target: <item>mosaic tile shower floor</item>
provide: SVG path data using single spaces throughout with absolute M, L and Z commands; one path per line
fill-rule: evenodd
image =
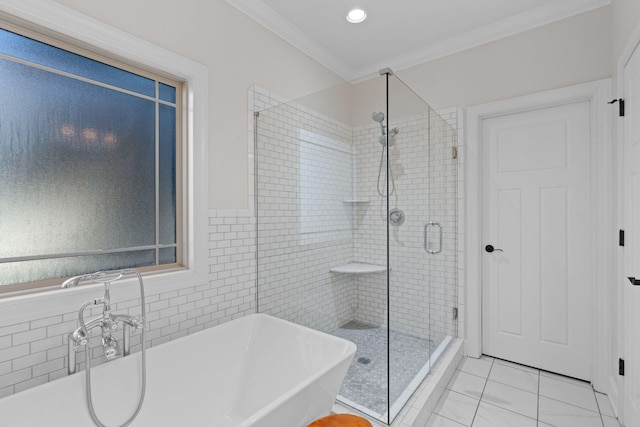
M 391 389 L 391 403 L 395 402 L 423 367 L 436 347 L 432 340 L 423 339 L 397 332 L 391 331 L 390 338 L 391 356 L 387 367 L 387 328 L 373 326 L 357 321 L 351 321 L 331 333 L 354 342 L 357 346 L 357 351 L 351 364 L 339 393 L 340 396 L 381 415 L 386 413 L 388 408 L 387 401 L 387 369 L 390 369 L 389 382 Z

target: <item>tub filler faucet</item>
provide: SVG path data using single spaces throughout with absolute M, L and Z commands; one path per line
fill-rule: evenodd
M 122 356 L 127 356 L 130 352 L 130 341 L 131 329 L 143 329 L 144 321 L 128 315 L 113 314 L 111 309 L 110 292 L 110 284 L 114 281 L 118 280 L 134 270 L 117 270 L 119 271 L 100 272 L 73 277 L 67 280 L 62 285 L 63 289 L 78 285 L 81 281 L 102 281 L 104 285 L 104 297 L 85 302 L 79 310 L 78 317 L 79 327 L 68 334 L 68 373 L 73 374 L 77 371 L 76 355 L 79 347 L 88 345 L 91 330 L 97 327 L 101 328 L 102 343 L 106 362 Z M 102 314 L 88 321 L 84 320 L 84 312 L 87 307 L 93 305 L 103 305 Z M 121 324 L 123 332 L 122 349 L 116 338 L 112 334 L 120 329 Z
M 123 269 L 125 270 L 104 271 L 72 277 L 68 279 L 62 284 L 63 288 L 73 287 L 84 281 L 95 282 L 104 282 L 104 297 L 85 302 L 80 308 L 78 314 L 79 327 L 68 333 L 68 374 L 75 374 L 77 367 L 77 350 L 84 345 L 85 351 L 86 388 L 88 408 L 95 424 L 99 427 L 105 427 L 96 416 L 93 406 L 91 388 L 91 363 L 89 347 L 90 331 L 95 328 L 100 328 L 105 360 L 110 361 L 130 354 L 131 328 L 141 330 L 141 365 L 142 387 L 136 411 L 121 427 L 127 426 L 135 419 L 141 408 L 144 398 L 146 387 L 145 314 L 145 301 L 143 281 L 139 272 L 134 269 Z M 140 318 L 122 314 L 114 314 L 111 309 L 110 290 L 110 283 L 132 274 L 137 276 L 140 288 L 141 314 Z M 85 322 L 84 315 L 86 308 L 93 305 L 102 305 L 102 314 Z M 112 334 L 120 329 L 121 324 L 123 333 L 122 346 Z

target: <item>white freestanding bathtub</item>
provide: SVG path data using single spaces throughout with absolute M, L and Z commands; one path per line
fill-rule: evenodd
M 144 405 L 131 427 L 301 427 L 329 413 L 356 349 L 354 343 L 262 314 L 253 314 L 147 350 L 147 389 Z M 87 408 L 85 392 L 85 373 L 76 374 L 0 399 L 0 425 L 10 427 L 90 427 L 94 425 Z M 136 408 L 140 387 L 140 353 L 126 357 L 91 369 L 94 407 L 99 418 L 106 426 L 117 426 L 126 421 Z

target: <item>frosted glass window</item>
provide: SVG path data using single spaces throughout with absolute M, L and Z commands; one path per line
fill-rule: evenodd
M 26 60 L 32 63 L 52 68 L 96 81 L 108 84 L 149 96 L 155 96 L 155 81 L 77 54 L 4 30 L 0 28 L 0 44 L 3 54 L 18 59 Z
M 163 83 L 159 83 L 159 96 L 161 100 L 166 101 L 173 103 L 177 102 L 176 101 L 176 88 L 172 86 Z
M 175 87 L 0 29 L 0 183 L 0 293 L 3 286 L 51 279 L 100 270 L 178 263 L 177 203 L 178 199 L 177 130 L 179 118 Z M 160 96 L 161 85 L 166 95 Z

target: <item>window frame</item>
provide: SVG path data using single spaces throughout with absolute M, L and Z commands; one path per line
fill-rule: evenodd
M 175 270 L 183 267 L 182 210 L 182 182 L 183 178 L 182 147 L 182 108 L 184 82 L 180 79 L 173 78 L 141 68 L 136 67 L 107 55 L 88 50 L 70 43 L 12 23 L 0 20 L 0 29 L 6 30 L 22 36 L 93 60 L 149 79 L 154 81 L 156 87 L 154 100 L 156 120 L 155 125 L 155 137 L 156 149 L 155 156 L 156 180 L 154 188 L 155 194 L 155 240 L 156 262 L 158 251 L 162 246 L 159 242 L 159 229 L 158 166 L 159 161 L 157 152 L 159 119 L 159 106 L 166 103 L 159 99 L 159 84 L 163 83 L 176 88 L 176 132 L 175 136 L 176 172 L 175 180 L 176 200 L 176 262 L 167 264 L 157 264 L 136 268 L 141 271 L 148 274 L 164 270 Z M 54 286 L 66 277 L 51 279 L 38 279 L 33 281 L 4 285 L 0 285 L 0 295 L 8 293 L 13 294 L 36 292 L 44 288 Z M 76 80 L 85 81 L 96 86 L 103 87 L 123 93 L 129 93 L 138 98 L 150 98 L 149 96 L 132 93 L 128 90 L 58 70 L 55 74 L 68 76 Z M 75 258 L 79 256 L 100 254 L 92 251 L 83 251 L 76 254 L 58 254 L 36 255 L 32 258 L 27 255 L 19 258 L 42 259 L 55 259 L 63 256 Z M 46 69 L 51 67 L 37 65 L 36 69 Z M 29 61 L 24 61 L 25 65 L 32 66 Z M 122 248 L 128 250 L 132 248 Z
M 183 264 L 181 268 L 166 270 L 158 270 L 152 274 L 145 273 L 145 283 L 148 294 L 152 295 L 208 283 L 209 270 L 207 260 L 207 189 L 208 91 L 208 67 L 134 36 L 74 10 L 48 0 L 0 0 L 0 19 L 6 24 L 16 25 L 22 29 L 34 31 L 39 34 L 127 63 L 144 70 L 153 69 L 155 73 L 184 81 L 181 97 L 182 134 L 183 146 L 177 156 L 181 156 L 182 172 L 182 206 L 177 206 L 178 214 L 182 216 L 182 225 L 178 231 L 181 235 Z M 11 324 L 34 318 L 32 313 L 37 312 L 39 318 L 75 310 L 78 304 L 94 295 L 102 284 L 91 284 L 62 291 L 58 289 L 61 281 L 52 280 L 51 286 L 38 288 L 35 292 L 0 293 L 0 324 Z M 116 294 L 123 298 L 137 297 L 137 287 L 127 286 L 132 280 L 123 280 L 114 285 L 116 289 L 122 287 Z

